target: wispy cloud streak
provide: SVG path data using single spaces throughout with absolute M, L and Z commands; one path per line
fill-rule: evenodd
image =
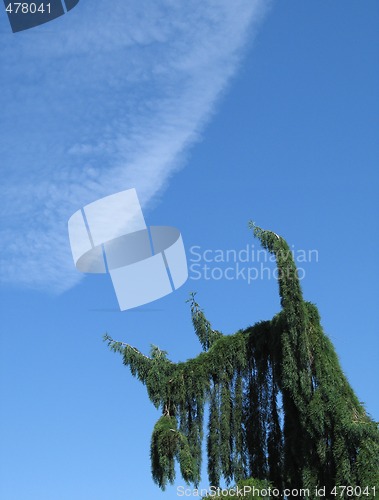
M 85 204 L 117 191 L 135 187 L 144 208 L 162 190 L 180 164 L 182 154 L 199 136 L 211 116 L 220 95 L 235 72 L 246 45 L 251 39 L 264 10 L 262 0 L 191 0 L 184 2 L 169 0 L 114 0 L 97 0 L 96 4 L 83 1 L 69 14 L 42 27 L 15 35 L 5 35 L 6 26 L 2 26 L 1 77 L 1 188 L 0 236 L 3 247 L 0 262 L 1 282 L 59 291 L 72 287 L 81 277 L 74 268 L 70 253 L 66 227 L 69 216 Z

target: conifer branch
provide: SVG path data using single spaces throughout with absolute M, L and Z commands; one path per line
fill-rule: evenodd
M 103 341 L 107 343 L 110 349 L 114 351 L 114 352 L 118 352 L 122 353 L 124 349 L 130 349 L 132 350 L 146 359 L 150 361 L 152 361 L 152 359 L 141 352 L 135 347 L 131 345 L 121 341 L 117 341 L 113 339 L 106 333 L 103 337 Z
M 250 230 L 251 228 L 256 236 L 259 237 L 259 235 L 265 233 L 274 235 L 279 241 L 281 238 L 278 234 L 270 230 L 266 230 L 256 225 L 257 224 L 253 221 L 249 221 L 248 225 Z

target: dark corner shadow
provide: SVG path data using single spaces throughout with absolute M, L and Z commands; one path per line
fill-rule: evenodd
M 75 7 L 79 2 L 79 0 L 42 0 L 18 2 L 9 0 L 3 0 L 6 13 L 8 17 L 13 34 L 14 33 L 29 29 L 51 21 L 63 15 Z

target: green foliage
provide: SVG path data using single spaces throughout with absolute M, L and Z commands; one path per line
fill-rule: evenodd
M 175 458 L 178 448 L 177 423 L 175 417 L 166 416 L 162 416 L 155 425 L 152 435 L 151 444 L 151 451 L 152 473 L 154 481 L 163 489 L 165 489 L 167 482 L 173 483 L 175 476 Z
M 219 332 L 212 329 L 210 324 L 199 305 L 196 301 L 195 298 L 196 293 L 190 293 L 190 299 L 186 302 L 190 302 L 192 321 L 196 335 L 197 335 L 200 342 L 204 351 L 207 351 L 213 344 L 217 340 L 223 335 Z
M 192 455 L 188 441 L 185 435 L 177 429 L 177 421 L 175 417 L 166 414 L 159 419 L 155 426 L 152 434 L 150 454 L 151 455 L 152 473 L 154 481 L 164 490 L 168 482 L 172 484 L 175 478 L 175 459 L 179 460 L 181 474 L 184 480 L 189 483 L 194 481 L 194 472 L 196 469 L 196 464 Z
M 287 243 L 275 233 L 265 231 L 251 223 L 250 227 L 265 249 L 276 256 L 279 290 L 282 309 L 271 321 L 263 321 L 227 337 L 213 329 L 192 294 L 190 300 L 193 326 L 204 351 L 195 358 L 179 363 L 172 363 L 165 352 L 154 346 L 149 358 L 130 345 L 114 341 L 107 335 L 104 339 L 112 350 L 122 355 L 124 363 L 146 387 L 151 401 L 163 414 L 154 428 L 151 449 L 153 479 L 162 489 L 175 478 L 175 460 L 179 463 L 184 480 L 195 485 L 199 483 L 202 453 L 204 406 L 209 403 L 209 417 L 207 429 L 208 474 L 211 484 L 217 486 L 223 477 L 227 484 L 253 477 L 258 481 L 270 482 L 277 488 L 299 489 L 325 486 L 328 491 L 335 485 L 379 487 L 379 430 L 355 395 L 342 370 L 332 344 L 322 330 L 317 307 L 303 299 L 296 267 Z

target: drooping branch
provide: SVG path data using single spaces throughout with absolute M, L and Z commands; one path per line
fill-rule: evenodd
M 106 342 L 111 351 L 115 352 L 122 353 L 126 350 L 132 350 L 137 354 L 151 361 L 152 359 L 142 353 L 136 348 L 124 342 L 115 340 L 110 337 L 109 334 L 105 333 L 103 337 L 103 341 Z

